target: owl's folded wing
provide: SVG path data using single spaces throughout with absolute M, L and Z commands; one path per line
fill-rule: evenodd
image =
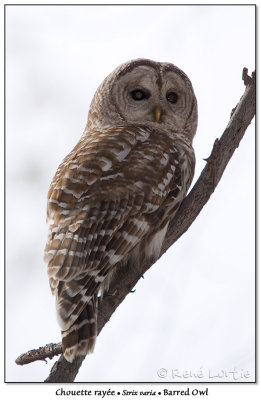
M 126 135 L 126 127 L 114 129 L 105 137 L 90 136 L 80 142 L 58 170 L 51 185 L 49 195 L 48 216 L 51 221 L 49 237 L 46 247 L 46 258 L 52 291 L 56 293 L 58 314 L 61 327 L 64 331 L 71 326 L 91 298 L 99 289 L 116 264 L 122 261 L 152 228 L 154 222 L 153 215 L 164 218 L 164 213 L 159 213 L 160 206 L 163 204 L 170 192 L 175 193 L 173 206 L 184 196 L 181 192 L 185 186 L 181 181 L 184 174 L 180 165 L 180 153 L 168 143 L 167 138 L 154 135 L 150 130 L 129 128 Z

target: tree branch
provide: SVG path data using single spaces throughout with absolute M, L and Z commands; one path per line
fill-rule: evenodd
M 211 196 L 220 180 L 227 165 L 235 150 L 238 146 L 246 130 L 255 114 L 255 73 L 252 73 L 252 78 L 247 75 L 248 70 L 244 67 L 242 78 L 246 86 L 245 92 L 237 106 L 232 111 L 230 120 L 221 138 L 215 141 L 211 154 L 206 161 L 207 163 L 195 185 L 182 203 L 177 213 L 171 222 L 165 238 L 160 256 L 189 228 Z M 155 259 L 146 260 L 143 265 L 138 265 L 134 268 L 127 265 L 118 269 L 111 280 L 109 292 L 101 301 L 98 308 L 98 335 L 116 309 L 142 276 L 157 260 Z M 73 363 L 67 362 L 62 354 L 59 359 L 54 365 L 48 377 L 44 382 L 73 382 L 84 359 L 84 356 L 76 358 Z M 51 358 L 55 355 L 61 354 L 61 343 L 56 344 L 49 344 L 36 350 L 31 350 L 17 358 L 16 363 L 20 365 L 26 364 L 38 360 L 43 360 L 48 357 Z
M 17 365 L 23 365 L 28 364 L 35 361 L 40 360 L 46 361 L 46 357 L 51 359 L 55 356 L 62 354 L 62 346 L 61 342 L 57 344 L 49 343 L 44 346 L 37 349 L 30 350 L 25 353 L 21 354 L 15 361 Z

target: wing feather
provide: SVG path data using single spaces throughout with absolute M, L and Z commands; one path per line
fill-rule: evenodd
M 93 295 L 98 293 L 99 289 L 114 266 L 123 260 L 132 250 L 151 230 L 152 222 L 160 223 L 165 216 L 164 211 L 160 210 L 170 193 L 176 192 L 169 203 L 177 201 L 185 194 L 180 194 L 180 188 L 188 186 L 185 182 L 180 182 L 185 177 L 180 160 L 182 155 L 173 144 L 173 140 L 148 128 L 126 127 L 120 127 L 105 131 L 106 135 L 99 136 L 98 132 L 84 136 L 58 169 L 49 191 L 48 216 L 51 221 L 49 239 L 46 246 L 46 254 L 51 288 L 56 295 L 58 318 L 63 331 L 68 329 L 75 321 Z M 192 147 L 188 146 L 190 152 Z

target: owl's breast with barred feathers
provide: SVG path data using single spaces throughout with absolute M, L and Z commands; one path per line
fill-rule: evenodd
M 158 208 L 170 191 L 174 194 L 184 196 L 191 182 L 194 170 L 194 152 L 184 136 L 177 134 L 175 138 L 169 137 L 165 132 L 155 131 L 145 127 L 119 126 L 103 132 L 92 132 L 82 138 L 74 149 L 59 167 L 51 185 L 48 196 L 48 217 L 61 226 L 68 225 L 72 231 L 83 218 L 93 217 L 98 204 L 106 201 L 109 205 L 110 199 L 114 207 L 119 200 L 122 204 L 128 200 L 134 206 L 142 213 L 149 213 L 154 211 Z

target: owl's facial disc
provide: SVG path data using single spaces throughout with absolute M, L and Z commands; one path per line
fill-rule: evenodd
M 148 124 L 152 127 L 158 128 L 160 123 L 161 128 L 170 131 L 184 129 L 190 111 L 191 101 L 191 92 L 182 76 L 180 76 L 177 72 L 170 70 L 163 71 L 158 65 L 153 66 L 149 65 L 139 65 L 123 74 L 121 74 L 113 86 L 112 91 L 113 102 L 116 106 L 118 114 L 125 123 L 136 124 Z
M 112 126 L 133 125 L 143 125 L 154 129 L 163 131 L 170 135 L 183 131 L 192 141 L 195 134 L 197 126 L 197 101 L 190 81 L 184 72 L 174 65 L 169 63 L 161 63 L 143 59 L 136 59 L 121 65 L 109 75 L 105 79 L 97 90 L 92 101 L 88 116 L 87 129 L 96 129 L 107 128 Z

